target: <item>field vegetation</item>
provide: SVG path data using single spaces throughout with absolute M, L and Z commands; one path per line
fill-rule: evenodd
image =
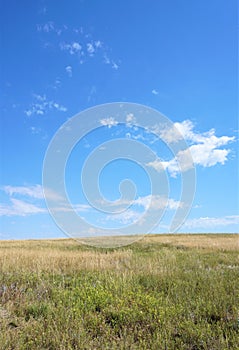
M 42 349 L 58 350 L 63 349 L 128 349 L 169 350 L 174 349 L 209 350 L 239 349 L 239 235 L 176 235 L 149 235 L 129 246 L 115 249 L 95 248 L 80 244 L 70 239 L 58 240 L 0 241 L 0 349 Z

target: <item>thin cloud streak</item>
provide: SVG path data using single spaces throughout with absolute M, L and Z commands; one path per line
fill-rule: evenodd
M 231 216 L 215 217 L 202 217 L 198 218 L 188 219 L 183 226 L 186 228 L 192 229 L 203 228 L 205 229 L 210 228 L 224 227 L 232 225 L 235 225 L 239 230 L 239 215 L 229 215 Z

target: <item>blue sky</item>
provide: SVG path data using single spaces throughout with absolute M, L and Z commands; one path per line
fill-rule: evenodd
M 133 1 L 83 1 L 10 0 L 1 2 L 1 143 L 0 213 L 1 217 L 0 239 L 64 237 L 64 233 L 59 229 L 47 211 L 42 190 L 42 170 L 44 157 L 50 141 L 61 125 L 78 113 L 97 105 L 115 102 L 129 102 L 146 105 L 164 114 L 179 130 L 188 144 L 195 164 L 197 185 L 194 201 L 187 219 L 178 232 L 238 232 L 239 225 L 238 182 L 238 106 L 237 57 L 238 25 L 236 0 L 191 1 L 187 0 Z M 114 161 L 106 167 L 100 176 L 101 191 L 107 199 L 113 201 L 119 198 L 118 184 L 125 178 L 130 178 L 137 187 L 136 203 L 128 211 L 113 218 L 93 210 L 84 197 L 80 179 L 83 163 L 93 150 L 104 142 L 120 138 L 129 138 L 140 141 L 149 147 L 162 159 L 170 187 L 169 199 L 165 214 L 153 232 L 168 232 L 170 221 L 180 199 L 180 175 L 174 167 L 174 158 L 165 144 L 140 128 L 130 129 L 126 126 L 112 125 L 108 120 L 102 127 L 79 142 L 69 158 L 66 169 L 66 182 L 69 198 L 78 209 L 80 215 L 93 224 L 107 228 L 132 223 L 147 207 L 150 191 L 145 172 L 135 163 L 125 160 Z M 163 205 L 158 198 L 154 198 L 153 203 L 156 209 Z M 157 162 L 152 162 L 151 167 L 157 171 Z

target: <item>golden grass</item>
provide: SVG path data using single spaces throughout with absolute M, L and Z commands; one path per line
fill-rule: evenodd
M 19 248 L 5 249 L 7 248 L 0 247 L 0 260 L 1 270 L 4 271 L 14 270 L 15 273 L 19 270 L 24 271 L 30 271 L 39 272 L 43 271 L 59 273 L 60 272 L 72 272 L 78 270 L 99 270 L 118 269 L 122 264 L 130 259 L 132 254 L 131 250 L 123 251 L 116 251 L 108 253 L 108 254 L 100 252 L 92 251 L 58 251 L 54 249 L 36 249 L 33 242 L 27 247 L 30 249 L 21 249 L 19 243 Z M 10 241 L 8 245 L 11 245 Z
M 174 263 L 175 256 L 169 250 L 162 260 L 158 252 L 153 257 L 146 265 L 144 259 L 135 259 L 131 248 L 135 247 L 130 245 L 122 249 L 108 250 L 97 249 L 81 245 L 73 239 L 57 239 L 55 240 L 38 240 L 16 241 L 0 241 L 0 259 L 1 271 L 26 271 L 40 273 L 44 271 L 56 273 L 77 271 L 80 270 L 114 270 L 129 269 L 152 273 L 156 265 L 161 267 L 156 271 L 162 270 L 163 271 Z M 178 234 L 176 235 L 147 235 L 136 243 L 139 248 L 146 245 L 163 244 L 179 247 L 185 247 L 212 250 L 239 250 L 239 235 L 188 235 Z M 160 246 L 157 251 L 160 252 Z
M 155 243 L 170 244 L 174 246 L 181 245 L 186 247 L 199 248 L 217 249 L 224 250 L 239 250 L 239 234 L 172 234 L 170 235 L 146 235 L 141 243 Z

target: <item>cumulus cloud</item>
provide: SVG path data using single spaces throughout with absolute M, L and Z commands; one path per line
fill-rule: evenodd
M 211 167 L 217 164 L 223 165 L 228 160 L 228 156 L 230 152 L 230 149 L 220 148 L 234 141 L 235 137 L 224 136 L 218 137 L 215 134 L 215 130 L 213 129 L 201 134 L 193 131 L 194 127 L 192 122 L 188 120 L 178 123 L 174 123 L 173 127 L 167 128 L 156 126 L 150 131 L 156 132 L 164 141 L 169 144 L 176 143 L 184 139 L 189 144 L 189 148 L 178 152 L 175 157 L 168 161 L 164 161 L 157 159 L 147 164 L 147 165 L 152 167 L 159 171 L 166 168 L 174 178 L 178 173 L 186 171 L 192 168 L 193 164 L 205 167 Z M 191 158 L 193 160 L 192 164 Z
M 33 95 L 34 101 L 30 106 L 29 108 L 24 111 L 27 116 L 30 117 L 33 115 L 43 115 L 52 110 L 54 110 L 62 112 L 66 112 L 67 110 L 67 108 L 59 103 L 52 100 L 48 100 L 46 96 L 47 95 L 43 95 L 35 94 Z
M 153 95 L 158 95 L 158 91 L 155 89 L 153 89 L 152 92 Z

